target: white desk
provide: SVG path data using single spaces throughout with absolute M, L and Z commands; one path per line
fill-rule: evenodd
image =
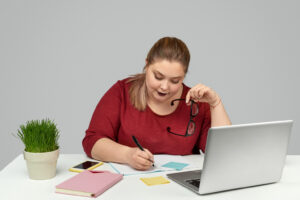
M 161 175 L 165 176 L 165 173 L 157 173 L 138 175 L 125 176 L 122 181 L 118 183 L 96 199 L 115 200 L 121 199 L 140 200 L 147 200 L 170 199 L 174 200 L 178 199 L 182 200 L 186 199 L 190 200 L 195 199 L 212 199 L 216 200 L 220 199 L 224 200 L 233 199 L 269 200 L 287 200 L 291 199 L 296 200 L 300 200 L 300 156 L 295 156 L 289 155 L 287 158 L 281 181 L 278 183 L 255 187 L 218 193 L 207 195 L 199 195 L 173 182 L 166 184 L 154 186 L 147 186 L 138 178 L 142 177 L 151 177 Z M 0 199 L 7 200 L 11 199 L 18 200 L 28 199 L 32 200 L 61 199 L 76 200 L 83 199 L 87 200 L 89 197 L 81 197 L 59 194 L 54 192 L 56 185 L 74 175 L 74 172 L 69 172 L 68 168 L 88 158 L 84 155 L 76 154 L 61 154 L 58 161 L 57 170 L 57 174 L 55 178 L 48 180 L 29 180 L 25 162 L 21 154 L 0 172 Z M 98 169 L 110 169 L 109 164 L 104 164 Z M 195 159 L 195 154 L 187 158 L 190 159 Z

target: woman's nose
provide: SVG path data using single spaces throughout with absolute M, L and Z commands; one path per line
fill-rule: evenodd
M 161 82 L 160 88 L 165 91 L 168 89 L 168 81 L 165 81 Z

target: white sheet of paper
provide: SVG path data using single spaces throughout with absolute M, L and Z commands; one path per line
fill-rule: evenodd
M 165 171 L 173 171 L 176 169 L 167 168 L 161 166 L 169 162 L 177 162 L 189 164 L 189 165 L 184 168 L 184 170 L 189 169 L 201 169 L 202 167 L 203 159 L 203 155 L 193 155 L 193 157 L 198 159 L 188 159 L 184 156 L 160 154 L 157 155 L 154 155 L 154 163 L 155 167 L 151 168 L 148 170 L 141 171 L 134 169 L 128 165 L 124 164 L 114 163 L 110 163 L 111 167 L 118 173 L 125 175 L 143 174 L 150 173 Z M 191 158 L 191 156 L 188 157 Z

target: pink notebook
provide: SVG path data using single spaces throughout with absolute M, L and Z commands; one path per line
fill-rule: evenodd
M 54 192 L 59 193 L 82 196 L 95 197 L 97 197 L 98 196 L 118 182 L 123 178 L 123 175 L 109 172 L 110 171 L 92 171 L 86 170 L 68 179 L 60 184 L 56 186 L 56 190 Z

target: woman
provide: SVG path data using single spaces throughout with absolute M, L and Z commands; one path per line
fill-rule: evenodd
M 122 163 L 127 164 L 136 169 L 141 170 L 147 170 L 153 165 L 153 154 L 162 154 L 185 155 L 195 153 L 199 153 L 199 149 L 204 151 L 205 147 L 208 129 L 215 126 L 230 125 L 231 123 L 220 98 L 214 90 L 202 84 L 198 84 L 192 88 L 188 88 L 183 82 L 189 66 L 190 56 L 187 46 L 179 39 L 172 37 L 167 37 L 159 39 L 150 50 L 146 59 L 146 64 L 142 73 L 117 82 L 107 91 L 98 104 L 95 110 L 83 141 L 83 147 L 87 155 L 98 160 Z M 136 137 L 144 148 L 144 151 L 140 150 L 133 141 L 132 136 Z

